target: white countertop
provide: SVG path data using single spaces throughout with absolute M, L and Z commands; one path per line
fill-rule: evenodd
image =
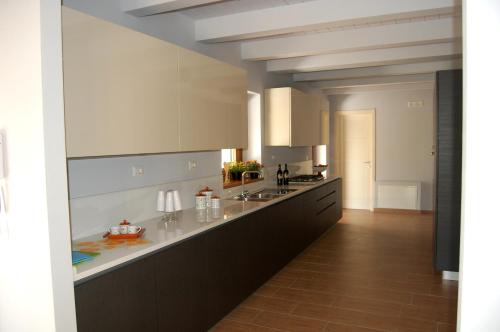
M 159 218 L 152 219 L 136 224 L 147 229 L 142 238 L 144 243 L 125 243 L 113 248 L 107 248 L 101 234 L 80 239 L 73 243 L 73 250 L 83 250 L 86 246 L 78 245 L 87 242 L 99 243 L 99 254 L 91 261 L 84 262 L 74 267 L 74 281 L 79 281 L 122 264 L 191 237 L 195 235 L 263 208 L 287 199 L 337 179 L 339 177 L 330 177 L 315 184 L 299 185 L 291 185 L 287 188 L 298 190 L 267 202 L 245 202 L 228 199 L 222 200 L 220 209 L 208 209 L 204 210 L 188 209 L 177 214 L 177 221 L 164 222 Z M 277 185 L 264 182 L 261 188 L 275 188 Z

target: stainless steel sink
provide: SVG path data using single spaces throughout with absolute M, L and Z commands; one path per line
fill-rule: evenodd
M 265 202 L 281 197 L 290 193 L 296 191 L 296 189 L 286 189 L 266 188 L 256 193 L 248 194 L 245 196 L 237 196 L 233 198 L 234 200 L 243 201 Z
M 275 195 L 280 196 L 286 195 L 292 192 L 296 191 L 296 189 L 282 188 L 266 188 L 257 193 L 267 193 Z

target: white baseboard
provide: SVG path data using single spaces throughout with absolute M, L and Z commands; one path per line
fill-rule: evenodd
M 459 274 L 458 272 L 448 271 L 443 271 L 442 274 L 442 279 L 447 280 L 451 280 L 458 281 L 459 279 Z

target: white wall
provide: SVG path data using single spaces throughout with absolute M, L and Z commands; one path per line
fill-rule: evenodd
M 402 90 L 397 91 L 387 90 L 388 91 L 366 92 L 332 96 L 330 100 L 334 110 L 350 111 L 376 109 L 376 159 L 375 164 L 377 181 L 422 181 L 422 197 L 421 201 L 423 210 L 433 210 L 434 158 L 431 154 L 434 142 L 434 90 L 414 90 L 410 91 Z M 420 101 L 424 101 L 424 108 L 407 108 L 408 101 Z M 331 120 L 331 128 L 333 128 L 333 114 Z M 330 151 L 330 157 L 334 158 Z
M 4 183 L 7 200 L 7 214 L 0 217 L 0 223 L 7 224 L 0 239 L 0 331 L 76 331 L 71 260 L 64 138 L 60 20 L 60 1 L 2 1 L 0 5 L 0 42 L 2 46 L 0 57 L 0 129 L 6 139 L 6 160 L 7 176 Z
M 459 288 L 458 331 L 465 332 L 500 331 L 500 285 L 499 281 L 500 271 L 500 218 L 498 212 L 500 180 L 499 174 L 500 156 L 498 149 L 500 134 L 498 127 L 500 120 L 497 103 L 500 68 L 498 61 L 500 57 L 500 44 L 492 41 L 489 37 L 494 32 L 500 31 L 500 0 L 466 0 L 463 7 L 464 13 L 464 125 L 462 201 L 461 254 Z

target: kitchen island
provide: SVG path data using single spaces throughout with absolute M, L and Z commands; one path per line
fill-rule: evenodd
M 75 289 L 78 329 L 84 331 L 206 331 L 340 219 L 342 215 L 341 197 L 342 187 L 340 178 L 332 177 L 315 184 L 288 186 L 296 191 L 266 202 L 248 202 L 224 200 L 222 208 L 202 210 L 188 209 L 178 215 L 177 221 L 165 222 L 159 218 L 146 221 L 138 225 L 145 227 L 144 244 L 120 247 L 102 251 L 93 261 L 76 266 Z M 80 241 L 97 241 L 101 237 L 97 235 Z M 128 312 L 127 319 L 119 318 L 124 312 Z

